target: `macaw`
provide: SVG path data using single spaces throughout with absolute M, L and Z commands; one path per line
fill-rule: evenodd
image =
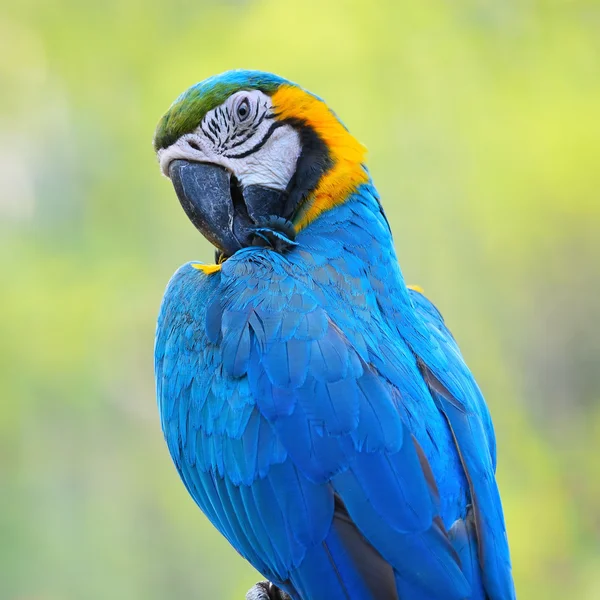
M 160 421 L 171 457 L 191 497 L 233 547 L 277 588 L 296 600 L 344 599 L 349 600 L 509 600 L 515 598 L 505 523 L 495 476 L 496 450 L 492 420 L 480 391 L 440 313 L 420 290 L 406 286 L 396 256 L 389 224 L 365 163 L 365 150 L 323 100 L 291 82 L 266 72 L 236 70 L 212 77 L 190 88 L 177 98 L 157 125 L 154 145 L 162 173 L 169 178 L 190 221 L 216 248 L 216 264 L 187 263 L 175 273 L 168 285 L 159 314 L 155 346 L 155 368 Z

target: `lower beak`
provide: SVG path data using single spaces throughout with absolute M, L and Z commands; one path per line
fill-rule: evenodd
M 278 216 L 283 208 L 283 192 L 258 186 L 249 186 L 242 191 L 229 171 L 218 165 L 194 162 L 178 159 L 169 164 L 169 175 L 181 204 L 188 217 L 200 232 L 227 257 L 244 247 L 253 245 L 257 227 L 267 219 Z

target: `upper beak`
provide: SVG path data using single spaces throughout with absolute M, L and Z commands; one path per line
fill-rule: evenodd
M 257 226 L 270 217 L 278 216 L 283 208 L 283 192 L 254 185 L 241 190 L 236 181 L 229 171 L 219 165 L 176 159 L 169 164 L 169 175 L 181 204 L 187 215 L 198 230 L 226 256 L 230 256 L 241 248 L 252 245 L 256 236 Z

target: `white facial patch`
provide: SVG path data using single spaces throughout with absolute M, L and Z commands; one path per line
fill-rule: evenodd
M 184 135 L 169 147 L 158 151 L 158 157 L 163 174 L 168 177 L 170 163 L 177 159 L 216 164 L 224 167 L 234 174 L 241 186 L 257 185 L 283 191 L 293 176 L 301 149 L 299 134 L 293 127 L 275 119 L 271 98 L 262 92 L 255 90 L 237 92 L 228 98 L 226 102 L 207 113 L 199 125 L 193 132 Z

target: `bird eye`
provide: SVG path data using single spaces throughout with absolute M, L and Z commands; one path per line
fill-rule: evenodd
M 248 98 L 244 98 L 238 105 L 236 111 L 239 121 L 243 121 L 249 116 L 250 112 L 250 104 Z

